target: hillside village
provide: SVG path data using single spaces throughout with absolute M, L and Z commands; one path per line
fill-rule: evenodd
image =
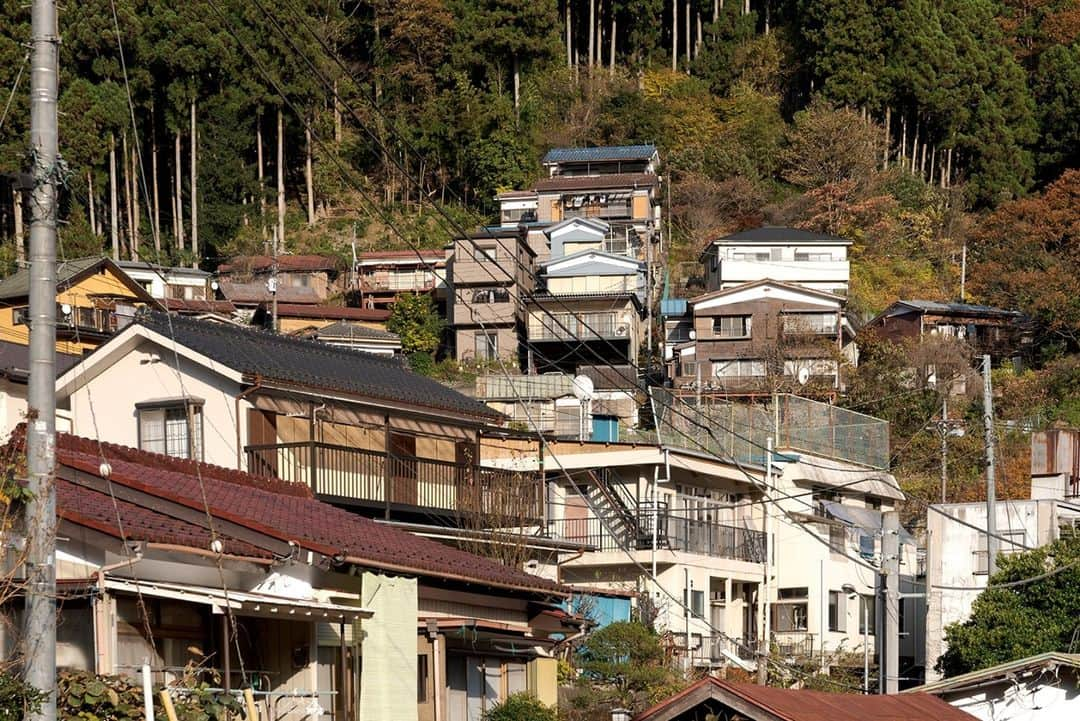
M 1080 8 L 1071 0 L 949 0 L 943 3 L 416 0 L 303 4 L 96 2 L 65 8 L 34 0 L 33 11 L 4 7 L 0 68 L 0 439 L 8 461 L 0 489 L 0 719 L 154 721 L 627 721 L 1072 718 L 1080 708 L 1080 315 L 1077 284 Z

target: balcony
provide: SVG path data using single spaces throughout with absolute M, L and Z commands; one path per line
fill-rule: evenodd
M 765 536 L 764 532 L 706 520 L 698 520 L 661 508 L 656 511 L 657 525 L 656 543 L 657 548 L 705 555 L 716 558 L 762 563 L 765 556 Z M 640 504 L 636 516 L 636 528 L 630 539 L 612 531 L 595 516 L 579 519 L 563 519 L 548 521 L 549 536 L 594 547 L 599 551 L 638 550 L 651 549 L 653 540 L 652 528 L 653 512 L 650 504 Z
M 804 631 L 789 631 L 783 632 L 775 631 L 772 635 L 772 645 L 778 655 L 788 658 L 803 658 L 812 656 L 814 652 L 814 634 Z
M 247 470 L 255 475 L 308 485 L 316 497 L 336 504 L 382 510 L 385 517 L 409 513 L 459 520 L 470 514 L 506 525 L 536 525 L 543 516 L 543 485 L 539 475 L 433 459 L 399 455 L 313 441 L 245 446 Z
M 589 340 L 628 340 L 631 332 L 630 323 L 614 317 L 590 318 L 585 313 L 583 318 L 568 315 L 564 316 L 556 314 L 557 320 L 536 318 L 529 328 L 529 341 L 555 341 L 559 342 Z

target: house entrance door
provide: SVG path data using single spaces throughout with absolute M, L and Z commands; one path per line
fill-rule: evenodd
M 416 440 L 415 436 L 399 433 L 391 432 L 390 439 L 391 456 L 388 460 L 391 472 L 391 491 L 390 502 L 409 505 L 416 505 L 418 498 L 418 461 L 416 457 Z

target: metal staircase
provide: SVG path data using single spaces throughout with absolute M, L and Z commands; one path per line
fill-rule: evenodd
M 642 536 L 642 530 L 637 517 L 637 502 L 629 493 L 616 473 L 608 467 L 588 470 L 588 482 L 577 484 L 577 489 L 586 499 L 603 526 L 622 548 L 636 549 Z

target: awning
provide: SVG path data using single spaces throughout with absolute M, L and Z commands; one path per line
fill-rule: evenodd
M 782 477 L 786 481 L 832 487 L 850 493 L 859 493 L 901 501 L 905 499 L 894 476 L 886 471 L 872 469 L 831 459 L 797 453 L 789 454 L 782 451 L 780 453 L 795 460 L 783 463 Z
M 826 511 L 833 517 L 852 526 L 871 533 L 878 534 L 882 531 L 882 512 L 877 510 L 842 505 L 842 503 L 831 501 L 824 501 L 823 505 Z M 899 533 L 901 543 L 913 546 L 917 546 L 915 539 L 911 534 L 901 527 Z
M 108 590 L 212 606 L 214 613 L 223 613 L 226 607 L 231 608 L 233 614 L 316 622 L 349 621 L 373 617 L 373 611 L 362 607 L 329 603 L 313 599 L 303 599 L 287 598 L 270 594 L 229 589 L 227 596 L 222 588 L 160 582 L 137 581 L 117 578 L 106 578 L 105 585 Z

